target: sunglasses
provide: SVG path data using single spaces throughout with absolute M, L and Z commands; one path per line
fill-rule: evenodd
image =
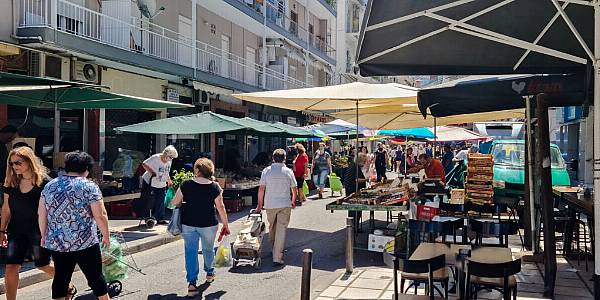
M 14 166 L 21 166 L 25 163 L 24 162 L 23 160 L 19 160 L 15 161 L 11 161 L 9 162 L 9 166 L 13 167 Z

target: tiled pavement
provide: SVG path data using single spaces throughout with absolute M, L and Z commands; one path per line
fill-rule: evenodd
M 356 268 L 352 275 L 343 274 L 327 288 L 322 291 L 316 300 L 367 299 L 392 299 L 393 293 L 392 269 L 385 267 Z M 574 300 L 593 299 L 591 292 L 591 272 L 585 272 L 584 262 L 579 267 L 576 263 L 570 263 L 559 255 L 557 263 L 558 268 L 555 293 L 554 299 L 565 299 Z M 543 299 L 543 264 L 523 263 L 521 272 L 517 274 L 518 288 L 518 299 Z M 481 291 L 477 296 L 482 299 L 502 299 L 501 294 L 495 291 L 491 292 Z M 512 248 L 513 254 L 519 254 L 520 247 Z M 418 294 L 423 294 L 424 290 L 422 285 L 418 290 Z M 450 299 L 456 299 L 456 294 L 450 294 Z M 593 271 L 593 263 L 589 264 L 589 270 Z M 411 287 L 410 293 L 414 292 Z

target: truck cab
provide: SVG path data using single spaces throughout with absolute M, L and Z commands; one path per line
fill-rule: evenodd
M 523 140 L 496 140 L 491 143 L 488 153 L 493 155 L 494 161 L 494 193 L 495 197 L 503 197 L 518 198 L 522 197 L 524 193 L 525 173 L 525 144 Z M 554 144 L 550 144 L 552 184 L 555 186 L 570 186 L 571 184 L 565 161 L 558 146 Z

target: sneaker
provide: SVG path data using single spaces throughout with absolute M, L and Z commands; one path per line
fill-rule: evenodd
M 216 276 L 214 275 L 207 275 L 206 278 L 206 283 L 213 283 L 215 279 Z
M 187 297 L 196 297 L 199 293 L 199 291 L 195 284 L 189 284 L 188 288 L 188 292 Z
M 169 221 L 167 220 L 160 220 L 162 221 L 158 221 L 157 224 L 162 225 L 168 225 L 169 223 Z
M 273 266 L 277 268 L 280 268 L 285 266 L 285 263 L 283 262 L 273 262 Z

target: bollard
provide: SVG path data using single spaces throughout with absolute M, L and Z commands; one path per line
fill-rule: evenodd
M 312 265 L 312 259 L 313 251 L 310 249 L 304 249 L 303 252 L 302 278 L 301 285 L 301 300 L 310 300 L 311 293 L 310 288 L 311 279 Z
M 346 273 L 350 274 L 353 273 L 353 257 L 354 247 L 353 249 L 354 243 L 354 218 L 350 217 L 347 218 L 346 230 L 347 234 L 346 245 Z

